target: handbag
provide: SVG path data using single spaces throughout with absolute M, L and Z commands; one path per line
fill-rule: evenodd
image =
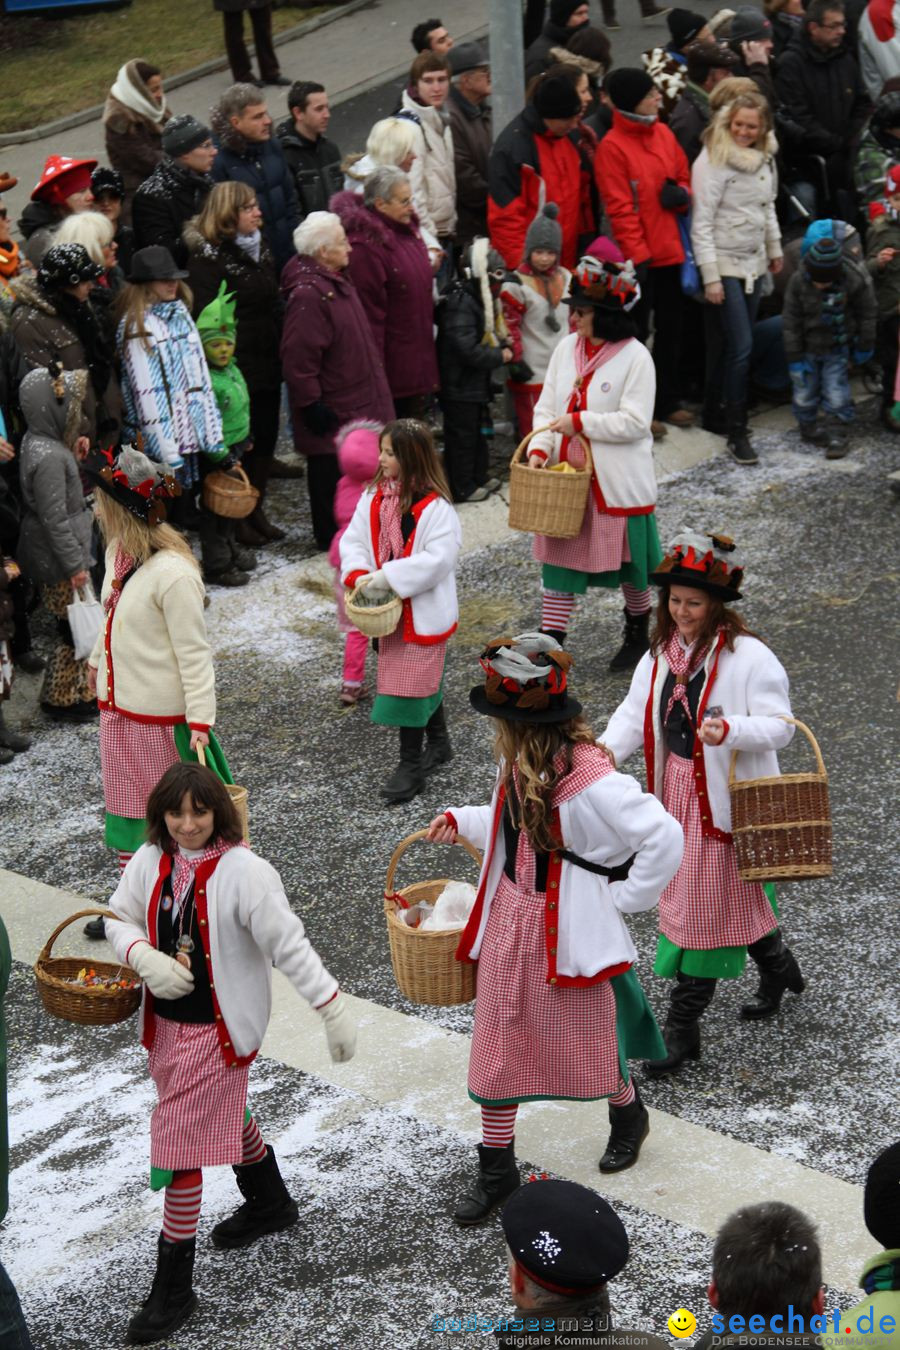
M 682 244 L 685 256 L 680 268 L 680 282 L 683 293 L 689 297 L 695 297 L 703 295 L 703 287 L 698 267 L 695 261 L 691 238 L 691 211 L 676 216 Z
M 91 655 L 104 622 L 104 612 L 102 604 L 97 599 L 89 582 L 82 588 L 73 592 L 73 600 L 67 607 L 67 617 L 72 636 L 72 643 L 76 660 L 84 660 Z

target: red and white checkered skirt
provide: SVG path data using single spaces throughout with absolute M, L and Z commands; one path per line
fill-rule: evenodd
M 151 1166 L 161 1169 L 179 1170 L 240 1163 L 242 1156 L 242 1134 L 246 1104 L 249 1066 L 228 1067 L 224 1061 L 215 1025 L 181 1023 L 156 1017 L 154 1040 L 149 1053 L 149 1067 L 160 1099 L 151 1116 Z
M 377 694 L 415 698 L 428 697 L 440 689 L 447 646 L 446 641 L 430 645 L 422 645 L 403 641 L 402 623 L 393 633 L 379 639 L 377 674 Z
M 772 908 L 760 884 L 743 882 L 738 875 L 734 844 L 703 835 L 692 761 L 670 753 L 666 762 L 663 791 L 663 805 L 682 825 L 684 833 L 684 855 L 679 871 L 662 893 L 659 906 L 660 931 L 676 946 L 689 950 L 704 950 L 751 944 L 771 931 L 775 925 Z
M 597 511 L 593 496 L 589 493 L 585 515 L 579 535 L 573 539 L 561 539 L 535 534 L 533 544 L 533 557 L 540 562 L 588 573 L 599 573 L 618 570 L 623 563 L 631 560 L 627 529 L 627 518 Z
M 100 750 L 102 779 L 106 811 L 110 814 L 131 819 L 141 819 L 145 816 L 147 800 L 151 792 L 167 769 L 179 761 L 172 726 L 139 723 L 112 710 L 100 710 Z
M 615 996 L 608 980 L 583 989 L 548 984 L 545 930 L 545 896 L 515 885 L 504 872 L 491 906 L 478 965 L 476 1004 L 468 1083 L 470 1096 L 483 1103 L 523 1101 L 536 1098 L 593 1099 L 613 1094 L 620 1085 Z

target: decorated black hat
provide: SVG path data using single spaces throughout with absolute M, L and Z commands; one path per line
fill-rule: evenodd
M 125 197 L 124 178 L 120 172 L 108 166 L 99 166 L 92 172 L 90 182 L 92 195 L 97 199 L 105 194 L 121 199 Z
M 680 585 L 704 591 L 726 602 L 742 599 L 740 589 L 744 569 L 733 562 L 729 556 L 735 549 L 734 541 L 724 534 L 704 535 L 684 530 L 669 544 L 666 555 L 655 571 L 650 574 L 650 581 L 660 586 Z
M 37 283 L 43 292 L 50 293 L 76 286 L 85 281 L 94 280 L 102 274 L 103 268 L 92 260 L 84 247 L 79 243 L 54 244 L 43 256 L 37 274 Z
M 485 682 L 470 690 L 470 702 L 477 712 L 499 719 L 527 723 L 559 723 L 569 721 L 582 712 L 582 705 L 567 693 L 567 676 L 572 660 L 555 639 L 543 633 L 528 633 L 513 637 L 502 637 L 488 644 L 479 659 L 486 676 Z
M 166 503 L 181 494 L 181 487 L 172 475 L 132 446 L 125 446 L 115 458 L 110 450 L 95 452 L 84 461 L 82 468 L 94 485 L 108 495 L 126 510 L 149 526 L 157 525 L 166 519 Z
M 515 1262 L 528 1277 L 547 1290 L 573 1297 L 596 1291 L 621 1272 L 627 1262 L 629 1251 L 628 1235 L 621 1220 L 606 1200 L 589 1188 L 567 1180 L 536 1180 L 520 1186 L 503 1208 L 501 1221 L 508 1246 Z
M 641 289 L 631 260 L 618 262 L 587 255 L 579 260 L 571 279 L 569 293 L 564 302 L 573 308 L 588 304 L 605 311 L 619 314 L 631 311 L 640 299 Z

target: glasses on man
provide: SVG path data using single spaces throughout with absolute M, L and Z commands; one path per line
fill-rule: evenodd
M 818 25 L 827 31 L 831 31 L 846 30 L 847 26 L 845 21 L 842 20 Z

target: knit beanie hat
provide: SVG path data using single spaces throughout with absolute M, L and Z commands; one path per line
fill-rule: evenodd
M 643 69 L 623 67 L 612 71 L 604 80 L 604 90 L 617 110 L 632 113 L 636 107 L 654 88 L 654 81 Z
M 550 22 L 559 27 L 565 27 L 573 13 L 584 4 L 586 0 L 551 0 L 549 11 Z
M 827 236 L 815 241 L 811 246 L 805 256 L 805 265 L 808 274 L 813 281 L 830 282 L 841 279 L 843 256 L 840 245 L 832 238 Z
M 741 6 L 737 11 L 732 21 L 728 39 L 732 43 L 739 43 L 743 41 L 756 41 L 772 39 L 772 24 L 762 11 L 748 6 Z
M 608 263 L 625 264 L 625 257 L 614 241 L 601 234 L 593 241 L 585 251 L 585 256 L 596 258 L 600 262 Z
M 163 151 L 173 159 L 187 154 L 211 138 L 211 130 L 190 114 L 182 114 L 171 119 L 164 128 L 161 139 Z
M 872 1163 L 867 1176 L 864 1192 L 864 1222 L 869 1232 L 886 1249 L 900 1248 L 900 1141 L 886 1148 Z
M 101 195 L 107 194 L 115 197 L 120 200 L 124 199 L 125 194 L 123 174 L 112 168 L 105 166 L 98 166 L 91 174 L 90 182 L 91 192 L 95 199 L 99 199 Z
M 571 79 L 560 75 L 543 75 L 536 86 L 532 99 L 533 107 L 542 118 L 565 119 L 577 117 L 581 110 L 581 100 Z
M 559 208 L 555 202 L 548 202 L 532 221 L 528 228 L 525 241 L 524 256 L 526 262 L 534 250 L 546 250 L 560 256 L 562 249 L 562 229 L 558 222 Z
M 671 35 L 674 46 L 679 50 L 693 40 L 696 36 L 707 24 L 707 17 L 679 8 L 673 8 L 668 14 L 666 19 Z

